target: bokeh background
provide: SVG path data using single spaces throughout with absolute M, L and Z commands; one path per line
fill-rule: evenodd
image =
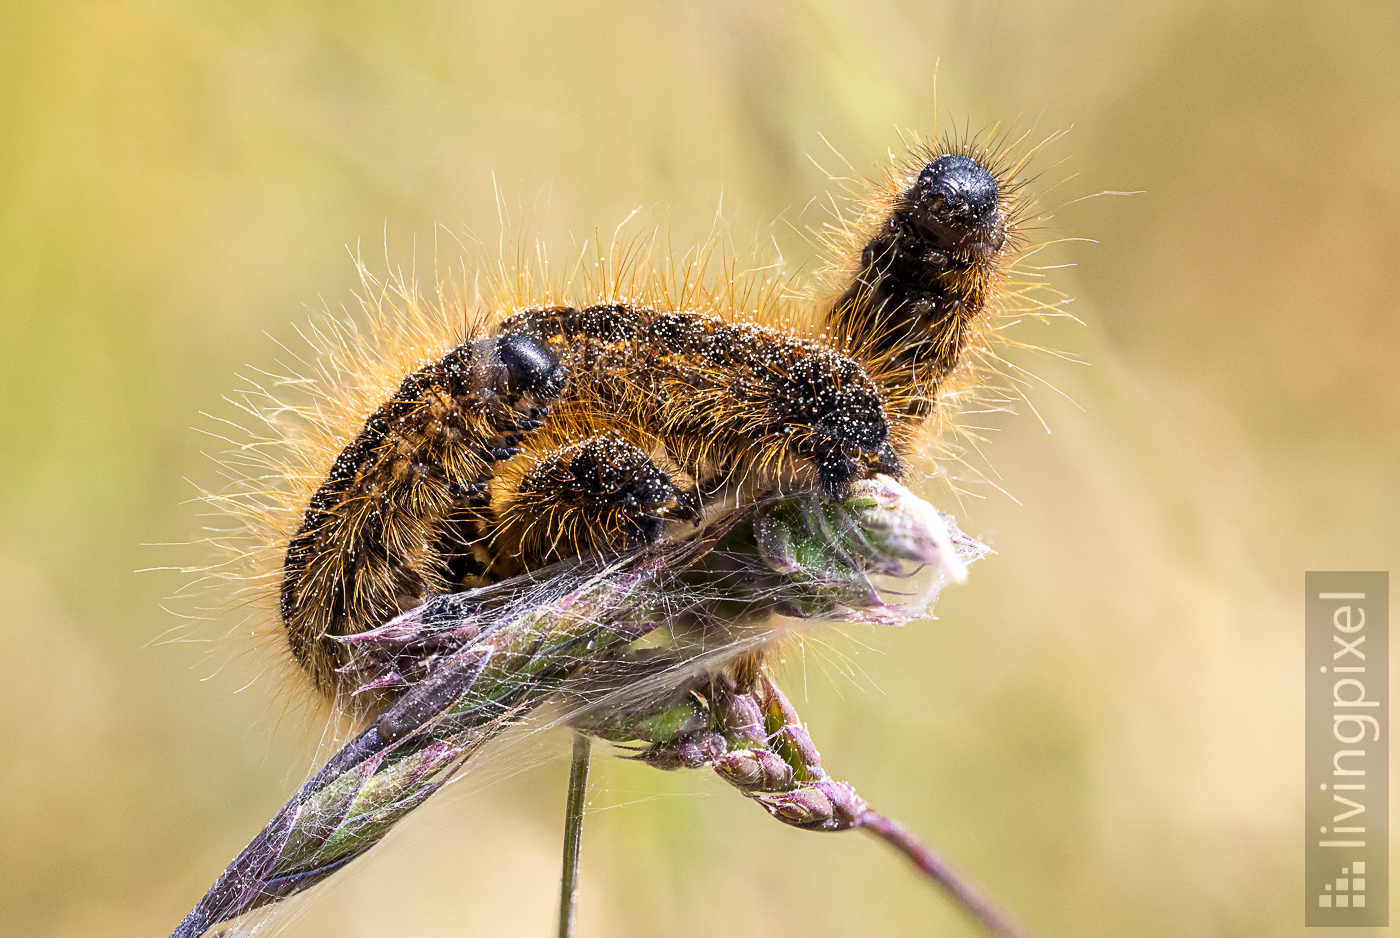
M 1027 324 L 1017 337 L 1083 357 L 1087 367 L 1040 356 L 1034 415 L 1001 420 L 988 449 L 1004 493 L 941 503 L 999 551 L 942 600 L 937 622 L 831 638 L 784 674 L 833 772 L 942 848 L 1046 936 L 1302 935 L 1302 577 L 1305 569 L 1400 569 L 1400 333 L 1395 276 L 1400 250 L 1400 16 L 1394 3 L 1034 2 L 404 2 L 0 3 L 0 709 L 0 932 L 34 936 L 166 934 L 304 775 L 318 734 L 238 653 L 204 641 L 238 620 L 200 624 L 179 643 L 182 574 L 137 569 L 200 562 L 199 537 L 195 488 L 219 482 L 207 429 L 244 365 L 270 365 L 312 311 L 351 300 L 355 244 L 378 270 L 455 261 L 449 232 L 499 233 L 495 188 L 538 212 L 538 229 L 556 243 L 616 225 L 636 206 L 662 211 L 680 236 L 707 229 L 721 200 L 738 244 L 775 232 L 791 272 L 816 262 L 800 230 L 822 219 L 808 203 L 833 186 L 807 156 L 839 169 L 821 135 L 863 171 L 898 144 L 896 127 L 931 129 L 943 130 L 1001 124 L 1040 136 L 1073 128 L 1036 162 L 1054 217 L 1044 237 L 1070 239 L 1046 254 L 1081 323 Z M 711 778 L 599 761 L 583 856 L 582 935 L 972 935 L 972 926 L 874 839 L 787 830 Z M 279 924 L 288 936 L 551 934 L 565 770 L 562 739 L 467 781 Z

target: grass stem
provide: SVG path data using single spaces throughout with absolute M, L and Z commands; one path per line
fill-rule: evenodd
M 573 938 L 579 861 L 590 757 L 590 738 L 582 733 L 574 734 L 566 808 L 558 934 L 559 938 Z

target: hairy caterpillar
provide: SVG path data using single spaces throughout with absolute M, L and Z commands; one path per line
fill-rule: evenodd
M 319 404 L 303 409 L 300 429 L 270 443 L 294 450 L 272 519 L 280 617 L 293 658 L 327 698 L 345 690 L 343 636 L 373 628 L 433 596 L 486 584 L 581 553 L 621 551 L 657 539 L 676 526 L 696 524 L 710 506 L 779 491 L 823 490 L 836 493 L 873 472 L 901 476 L 950 388 L 966 382 L 1001 297 L 1016 292 L 1009 277 L 1023 245 L 1019 173 L 1026 159 L 988 140 L 915 145 L 869 188 L 856 221 L 828 227 L 829 287 L 796 296 L 774 293 L 757 274 L 731 270 L 706 282 L 701 262 L 675 276 L 663 265 L 609 253 L 584 291 L 537 293 L 524 272 L 454 335 L 448 310 L 413 309 L 414 327 L 384 326 L 403 347 L 321 335 L 320 403 L 349 394 L 355 401 L 330 418 Z M 273 430 L 284 433 L 280 409 Z

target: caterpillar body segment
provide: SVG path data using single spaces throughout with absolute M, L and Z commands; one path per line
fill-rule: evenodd
M 610 432 L 548 451 L 537 458 L 521 457 L 519 466 L 503 467 L 504 493 L 493 503 L 494 527 L 483 551 L 487 577 L 497 579 L 587 552 L 611 553 L 657 540 L 668 520 L 699 520 L 699 498 L 686 473 L 662 457 L 664 468 L 643 448 Z
M 837 492 L 870 469 L 900 474 L 880 393 L 857 361 L 820 344 L 752 323 L 732 323 L 715 316 L 619 303 L 581 308 L 558 307 L 522 312 L 504 322 L 503 331 L 523 331 L 552 346 L 572 377 L 566 396 L 571 402 L 586 401 L 601 415 L 644 427 L 658 438 L 670 456 L 698 481 L 703 494 L 734 485 L 769 488 L 794 475 Z
M 333 692 L 344 653 L 334 637 L 364 630 L 424 601 L 429 594 L 454 589 L 473 562 L 469 553 L 453 549 L 454 539 L 488 503 L 493 464 L 516 455 L 523 436 L 541 425 L 548 403 L 564 388 L 565 373 L 548 348 L 523 337 L 484 338 L 463 344 L 404 378 L 396 392 L 369 416 L 359 434 L 340 453 L 324 482 L 315 491 L 285 554 L 280 592 L 280 612 L 292 653 L 322 692 Z
M 828 310 L 824 321 L 829 332 L 847 337 L 854 354 L 884 388 L 890 412 L 905 421 L 921 421 L 935 411 L 941 386 L 960 364 L 985 325 L 987 307 L 1016 250 L 1015 227 L 1019 206 L 1015 198 L 1016 185 L 990 160 L 970 145 L 949 152 L 923 151 L 919 160 L 895 171 L 855 245 L 857 253 L 850 282 Z

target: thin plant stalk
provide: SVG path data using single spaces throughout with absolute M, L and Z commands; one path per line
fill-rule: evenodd
M 570 772 L 566 806 L 558 934 L 559 938 L 573 938 L 580 853 L 590 759 L 591 740 L 584 733 L 575 733 L 573 740 Z
M 1032 934 L 1006 911 L 991 901 L 970 881 L 945 861 L 941 856 L 921 842 L 901 823 L 867 808 L 862 818 L 860 826 L 888 843 L 903 854 L 926 876 L 940 886 L 990 933 L 998 938 L 1033 938 Z

